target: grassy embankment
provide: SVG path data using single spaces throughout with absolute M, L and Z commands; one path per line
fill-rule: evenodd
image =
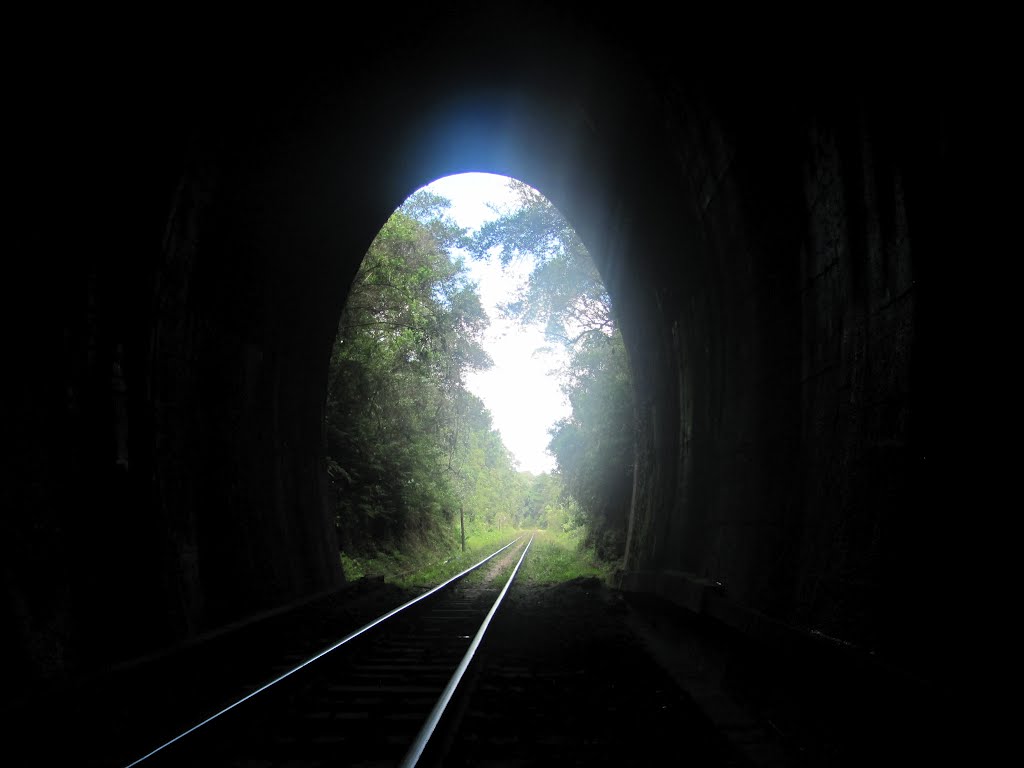
M 424 550 L 419 552 L 380 554 L 374 557 L 353 559 L 342 553 L 342 560 L 347 580 L 354 580 L 363 577 L 383 577 L 386 581 L 408 588 L 433 586 L 471 566 L 521 534 L 528 540 L 530 535 L 535 535 L 534 542 L 517 578 L 529 583 L 555 583 L 581 577 L 606 578 L 612 565 L 598 560 L 592 550 L 582 547 L 578 535 L 544 530 L 519 530 L 510 529 L 480 532 L 467 537 L 467 549 L 464 554 L 458 547 L 449 552 Z
M 599 560 L 593 550 L 582 546 L 578 535 L 538 529 L 529 553 L 524 561 L 516 580 L 530 583 L 554 583 L 567 581 L 581 577 L 596 577 L 603 580 L 608 576 L 614 564 Z

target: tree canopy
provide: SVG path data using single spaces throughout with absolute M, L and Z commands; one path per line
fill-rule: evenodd
M 565 346 L 569 360 L 562 374 L 563 389 L 572 407 L 572 415 L 553 426 L 549 448 L 556 459 L 560 478 L 601 554 L 609 558 L 619 557 L 624 547 L 633 469 L 633 410 L 631 384 L 626 353 L 609 295 L 590 254 L 569 223 L 547 199 L 520 181 L 510 183 L 518 198 L 518 207 L 483 225 L 471 242 L 469 251 L 478 259 L 496 252 L 504 265 L 521 258 L 533 259 L 533 267 L 523 297 L 504 306 L 504 313 L 524 324 L 543 322 L 548 340 Z
M 601 555 L 613 559 L 622 553 L 632 474 L 632 402 L 625 353 L 609 296 L 584 245 L 554 206 L 528 186 L 513 182 L 520 204 L 482 227 L 471 237 L 448 217 L 449 201 L 427 191 L 418 192 L 390 217 L 370 247 L 351 287 L 330 359 L 326 412 L 327 468 L 341 546 L 350 553 L 365 554 L 415 545 L 451 546 L 462 514 L 470 529 L 531 525 L 566 530 L 583 527 Z M 504 265 L 525 257 L 534 263 L 524 292 L 500 311 L 524 324 L 543 323 L 548 339 L 569 352 L 561 383 L 573 413 L 552 427 L 549 446 L 559 467 L 554 475 L 519 472 L 481 400 L 466 388 L 466 375 L 492 365 L 482 342 L 489 320 L 458 252 L 477 257 L 497 251 Z
M 420 191 L 391 216 L 372 243 L 351 288 L 330 359 L 326 409 L 327 467 L 342 548 L 360 552 L 403 547 L 415 541 L 439 543 L 452 538 L 452 522 L 462 509 L 472 524 L 502 526 L 516 523 L 527 488 L 482 402 L 465 388 L 466 373 L 492 365 L 480 342 L 489 319 L 461 261 L 452 254 L 466 234 L 447 217 L 448 200 Z

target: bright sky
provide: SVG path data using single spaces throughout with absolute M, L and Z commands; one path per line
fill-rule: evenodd
M 532 265 L 523 263 L 503 269 L 495 256 L 485 262 L 465 257 L 472 279 L 477 282 L 481 300 L 491 320 L 483 345 L 495 362 L 490 370 L 470 374 L 467 379 L 467 388 L 483 400 L 504 443 L 518 460 L 520 469 L 536 474 L 552 471 L 556 465 L 546 449 L 549 440 L 548 429 L 559 419 L 570 415 L 571 408 L 559 388 L 557 377 L 548 374 L 560 364 L 561 357 L 553 353 L 538 353 L 547 346 L 541 326 L 526 328 L 500 317 L 498 305 L 513 298 L 524 281 Z M 477 172 L 442 178 L 428 185 L 428 189 L 452 201 L 450 214 L 460 226 L 474 230 L 487 220 L 499 215 L 488 207 L 488 203 L 499 207 L 511 204 L 514 200 L 507 188 L 507 177 Z

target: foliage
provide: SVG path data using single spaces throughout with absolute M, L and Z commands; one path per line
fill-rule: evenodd
M 473 239 L 469 251 L 477 258 L 496 252 L 504 265 L 521 258 L 531 258 L 534 264 L 523 298 L 504 307 L 505 313 L 525 324 L 543 322 L 549 340 L 562 344 L 570 357 L 563 373 L 563 387 L 572 407 L 572 415 L 554 425 L 549 446 L 557 461 L 563 492 L 563 507 L 548 514 L 549 526 L 568 531 L 580 525 L 586 526 L 589 542 L 596 544 L 600 555 L 610 560 L 620 556 L 624 548 L 632 475 L 632 396 L 627 357 L 610 300 L 593 260 L 571 226 L 545 197 L 520 182 L 511 183 L 519 198 L 519 207 L 484 225 Z
M 519 203 L 516 209 L 484 224 L 469 243 L 469 251 L 477 259 L 496 251 L 503 265 L 520 258 L 532 259 L 534 264 L 525 292 L 520 299 L 505 306 L 505 312 L 525 324 L 544 323 L 548 339 L 572 347 L 590 337 L 610 334 L 614 327 L 610 298 L 595 264 L 575 231 L 553 205 L 535 190 L 519 181 L 511 180 L 509 185 L 517 195 Z
M 604 580 L 609 576 L 610 566 L 598 557 L 592 547 L 588 547 L 578 535 L 547 530 L 537 532 L 530 550 L 516 579 L 526 583 L 553 583 L 567 581 L 578 578 L 596 577 Z
M 476 563 L 520 535 L 521 531 L 513 529 L 495 530 L 478 532 L 467 540 L 467 550 L 463 552 L 458 548 L 444 550 L 412 547 L 404 551 L 376 552 L 352 558 L 342 552 L 342 560 L 346 575 L 351 579 L 367 576 L 377 576 L 406 588 L 433 587 Z
M 379 553 L 358 558 L 342 557 L 347 573 L 352 579 L 361 576 L 382 576 L 388 581 L 407 588 L 432 587 L 459 573 L 520 536 L 534 536 L 534 541 L 517 578 L 525 583 L 552 583 L 579 578 L 595 577 L 605 579 L 609 575 L 610 565 L 599 557 L 594 547 L 586 544 L 579 528 L 570 533 L 550 530 L 528 530 L 506 529 L 479 532 L 467 544 L 467 550 L 442 553 L 426 550 L 403 552 Z
M 621 337 L 617 332 L 612 337 L 587 339 L 572 354 L 565 390 L 572 408 L 571 416 L 556 423 L 551 432 L 550 449 L 555 456 L 568 493 L 576 500 L 586 519 L 591 541 L 597 543 L 601 556 L 611 559 L 619 557 L 624 549 L 628 510 L 632 492 L 633 458 L 632 433 L 632 397 L 630 379 Z
M 582 535 L 591 553 L 612 560 L 622 552 L 632 473 L 630 384 L 624 349 L 607 292 L 583 244 L 552 204 L 529 187 L 516 183 L 520 206 L 481 228 L 472 239 L 447 217 L 448 201 L 430 193 L 418 192 L 391 216 L 371 245 L 350 290 L 330 360 L 325 422 L 328 453 L 327 468 L 345 569 L 350 577 L 382 575 L 399 582 L 437 581 L 466 567 L 512 537 L 511 530 L 527 527 L 544 529 L 555 541 Z M 550 447 L 558 462 L 558 473 L 535 475 L 518 471 L 481 401 L 464 387 L 466 374 L 492 364 L 480 343 L 489 320 L 456 249 L 465 249 L 477 256 L 497 250 L 505 264 L 517 258 L 532 258 L 534 266 L 525 292 L 502 311 L 524 323 L 543 322 L 549 338 L 569 351 L 562 385 L 574 410 L 552 429 Z M 466 553 L 459 546 L 461 519 L 465 519 Z
M 516 519 L 525 488 L 481 401 L 464 388 L 465 374 L 492 364 L 480 343 L 488 318 L 460 260 L 451 255 L 454 247 L 464 242 L 465 233 L 444 216 L 448 201 L 435 195 L 417 193 L 390 218 L 371 245 L 350 290 L 330 360 L 325 421 L 328 453 L 327 470 L 332 490 L 341 545 L 349 557 L 400 550 L 452 548 L 452 522 L 457 523 L 460 509 L 478 526 L 508 526 Z
M 523 500 L 522 512 L 519 519 L 521 526 L 566 532 L 575 529 L 581 523 L 578 506 L 573 498 L 566 493 L 560 475 L 543 473 L 537 476 L 527 475 L 530 483 L 528 491 Z

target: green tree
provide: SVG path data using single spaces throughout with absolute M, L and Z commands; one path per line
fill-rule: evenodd
M 587 520 L 590 540 L 597 546 L 598 554 L 606 559 L 615 559 L 623 554 L 632 488 L 633 465 L 632 424 L 633 413 L 631 384 L 621 337 L 616 330 L 610 337 L 588 337 L 572 352 L 568 379 L 563 387 L 572 407 L 571 416 L 556 423 L 551 432 L 550 450 L 555 456 L 568 493 L 575 499 Z
M 576 514 L 578 507 L 564 489 L 560 475 L 545 473 L 535 476 L 528 473 L 521 473 L 527 490 L 522 499 L 521 526 L 526 527 L 551 528 L 557 530 L 570 530 L 581 523 Z
M 339 530 L 344 544 L 354 549 L 397 544 L 409 535 L 435 535 L 441 521 L 452 514 L 453 489 L 441 470 L 447 462 L 446 448 L 455 419 L 454 401 L 467 371 L 491 364 L 479 341 L 488 320 L 473 286 L 467 281 L 463 265 L 451 257 L 449 249 L 464 233 L 439 214 L 444 202 L 435 196 L 417 195 L 388 220 L 372 244 L 352 285 L 331 357 L 327 409 L 328 471 L 335 494 Z
M 488 320 L 462 262 L 452 254 L 455 247 L 465 243 L 465 233 L 446 216 L 448 201 L 423 191 L 412 197 L 387 221 L 371 245 L 354 280 L 331 354 L 325 420 L 328 454 L 327 464 L 342 549 L 361 553 L 405 547 L 412 542 L 451 545 L 453 519 L 460 508 L 487 526 L 510 523 L 517 512 L 517 472 L 481 401 L 465 389 L 465 374 L 492 364 L 480 342 Z
M 572 407 L 572 415 L 552 427 L 550 447 L 556 459 L 564 490 L 573 500 L 554 515 L 570 528 L 582 519 L 601 556 L 611 559 L 621 555 L 624 545 L 633 469 L 632 428 L 632 392 L 626 353 L 607 290 L 591 257 L 571 226 L 545 197 L 521 182 L 511 182 L 519 203 L 513 210 L 483 225 L 471 242 L 470 251 L 478 259 L 496 253 L 504 265 L 516 259 L 532 259 L 533 266 L 525 291 L 517 301 L 507 304 L 502 311 L 523 323 L 543 323 L 548 340 L 563 346 L 569 357 L 563 373 L 563 387 Z

